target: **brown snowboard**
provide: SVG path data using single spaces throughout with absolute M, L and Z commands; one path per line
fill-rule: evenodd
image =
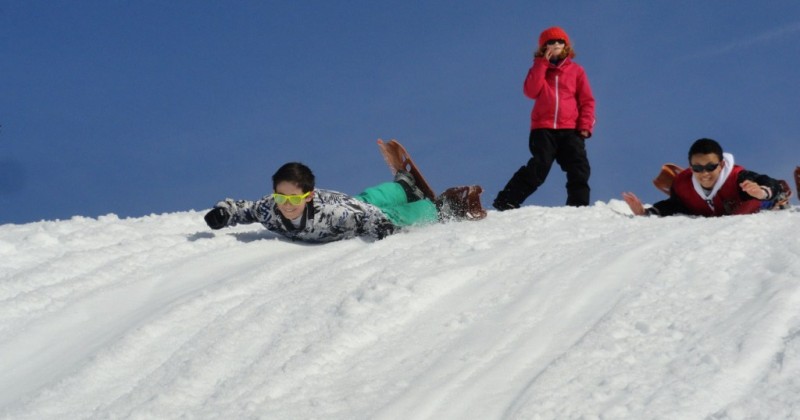
M 432 201 L 436 199 L 436 195 L 419 170 L 404 147 L 400 143 L 393 139 L 388 142 L 384 142 L 380 139 L 377 141 L 380 151 L 390 168 L 393 175 L 399 170 L 404 170 L 408 172 L 414 177 L 417 187 L 423 192 L 426 197 Z
M 669 195 L 672 183 L 677 174 L 683 171 L 683 168 L 675 164 L 671 163 L 667 163 L 662 166 L 660 173 L 653 179 L 653 183 L 656 188 L 668 195 Z
M 450 217 L 461 220 L 479 220 L 485 218 L 487 214 L 481 205 L 480 196 L 483 190 L 479 185 L 453 187 L 448 189 L 438 197 L 425 179 L 407 151 L 399 142 L 393 139 L 387 142 L 377 139 L 378 147 L 394 176 L 400 169 L 406 171 L 414 177 L 416 186 L 422 191 L 425 197 L 436 203 L 443 217 Z

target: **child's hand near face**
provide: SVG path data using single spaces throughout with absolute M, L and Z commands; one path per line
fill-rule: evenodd
M 561 54 L 563 50 L 564 46 L 563 44 L 555 44 L 551 45 L 547 45 L 544 57 L 548 60 L 555 57 L 559 57 Z

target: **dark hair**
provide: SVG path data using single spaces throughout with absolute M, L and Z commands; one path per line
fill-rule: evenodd
M 688 154 L 689 161 L 693 155 L 700 154 L 716 154 L 720 161 L 723 159 L 723 150 L 720 144 L 712 139 L 706 138 L 702 138 L 695 141 L 690 148 Z
M 282 182 L 290 182 L 295 184 L 305 193 L 313 190 L 315 185 L 315 178 L 310 168 L 303 164 L 298 162 L 289 162 L 279 168 L 272 177 L 273 185 L 273 190 L 275 190 L 278 184 Z

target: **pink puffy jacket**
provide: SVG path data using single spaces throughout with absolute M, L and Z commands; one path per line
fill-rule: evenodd
M 542 57 L 536 57 L 524 83 L 524 94 L 535 101 L 531 116 L 531 128 L 566 129 L 586 130 L 591 134 L 595 121 L 595 101 L 587 78 L 584 69 L 567 57 L 556 66 Z

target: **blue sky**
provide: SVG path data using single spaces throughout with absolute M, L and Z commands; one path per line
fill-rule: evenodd
M 0 1 L 0 224 L 114 214 L 124 217 L 207 208 L 225 197 L 255 199 L 271 191 L 270 176 L 283 162 L 299 160 L 313 167 L 318 186 L 354 194 L 391 177 L 374 144 L 377 138 L 396 138 L 406 145 L 435 189 L 464 184 L 482 184 L 486 206 L 517 168 L 529 159 L 527 143 L 531 102 L 521 92 L 539 31 L 556 24 L 568 31 L 597 99 L 597 125 L 588 146 L 592 171 L 592 201 L 619 198 L 621 191 L 634 191 L 647 203 L 663 198 L 650 182 L 663 161 L 685 162 L 686 149 L 698 137 L 714 137 L 747 168 L 787 180 L 800 159 L 797 149 L 800 101 L 800 3 L 793 1 L 749 2 L 707 1 L 600 2 L 466 1 L 411 2 L 407 1 Z M 526 205 L 560 206 L 565 202 L 564 175 L 556 165 L 543 187 L 526 201 Z

